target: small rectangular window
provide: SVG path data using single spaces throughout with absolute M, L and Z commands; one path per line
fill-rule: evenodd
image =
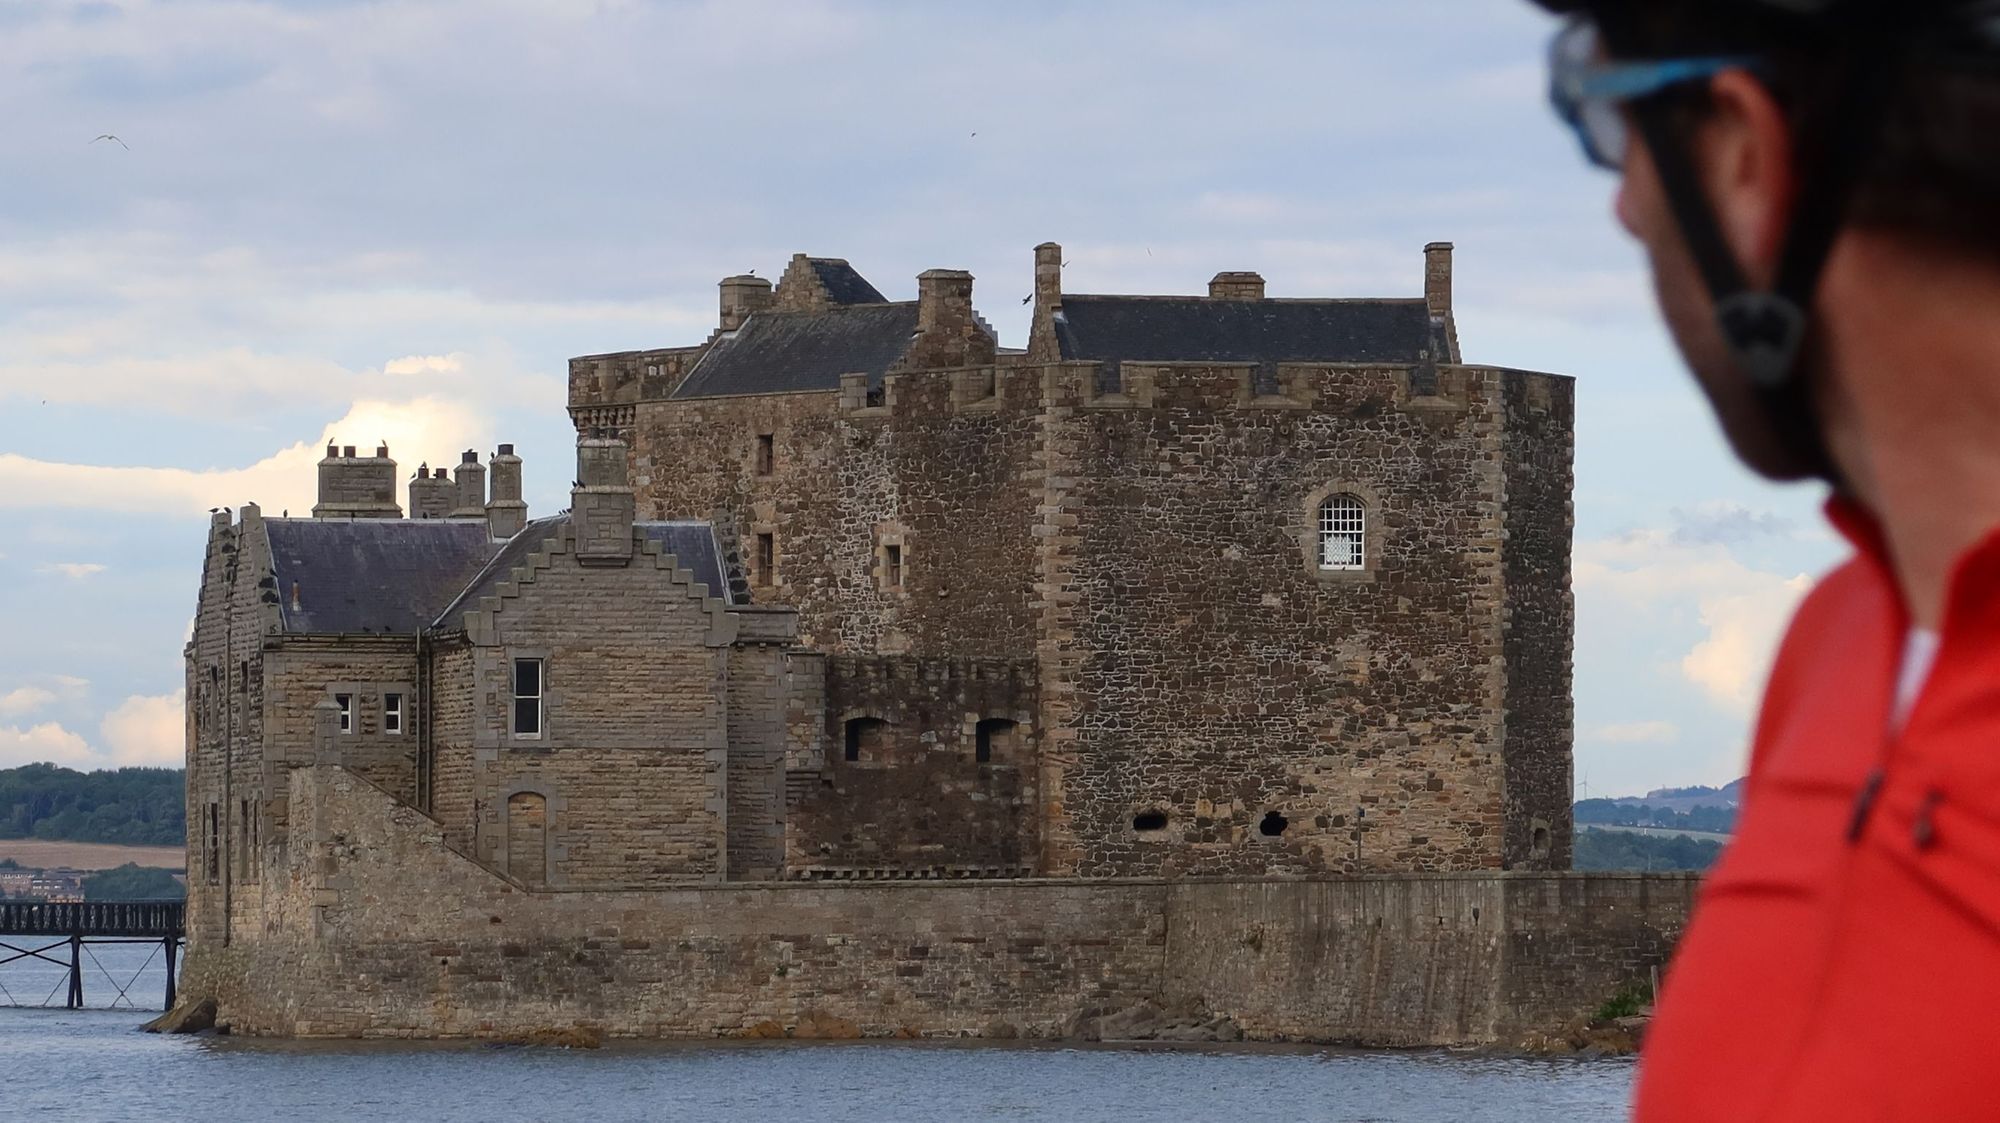
M 903 554 L 901 545 L 892 543 L 884 545 L 884 581 L 889 588 L 900 588 L 903 584 Z
M 400 735 L 403 731 L 403 695 L 399 693 L 385 693 L 383 697 L 383 733 L 393 735 Z
M 340 734 L 350 734 L 354 732 L 354 722 L 353 695 L 342 693 L 334 695 L 339 712 L 339 719 L 338 726 Z
M 247 659 L 240 663 L 238 683 L 238 693 L 247 693 L 250 674 L 250 664 Z
M 757 438 L 755 468 L 757 475 L 770 475 L 774 470 L 774 434 L 759 434 Z
M 758 533 L 756 537 L 756 554 L 755 577 L 756 583 L 760 585 L 774 585 L 775 553 L 775 536 L 770 533 Z
M 540 739 L 543 731 L 544 662 L 537 658 L 517 658 L 513 664 L 513 689 L 512 735 L 521 739 Z

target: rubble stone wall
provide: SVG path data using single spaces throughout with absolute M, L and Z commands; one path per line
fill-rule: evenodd
M 1684 923 L 1696 882 L 1693 876 L 1494 872 L 1320 880 L 1149 880 L 720 885 L 646 891 L 527 889 L 447 847 L 439 825 L 343 768 L 316 765 L 291 774 L 294 832 L 255 917 L 227 947 L 209 937 L 191 944 L 180 989 L 187 1002 L 213 996 L 234 1032 L 302 1036 L 511 1037 L 584 1026 L 615 1036 L 688 1037 L 762 1034 L 1062 1037 L 1082 1014 L 1149 1004 L 1231 1019 L 1248 1037 L 1398 1045 L 1485 1044 L 1586 1012 L 1661 961 Z

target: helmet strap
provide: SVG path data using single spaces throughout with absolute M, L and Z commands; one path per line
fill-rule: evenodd
M 1649 149 L 1677 227 L 1709 293 L 1719 333 L 1754 394 L 1767 425 L 1797 469 L 1841 487 L 1842 482 L 1829 452 L 1800 360 L 1807 344 L 1808 319 L 1824 267 L 1848 213 L 1898 69 L 1884 45 L 1896 39 L 1865 16 L 1842 39 L 1822 102 L 1828 114 L 1794 133 L 1801 183 L 1775 277 L 1769 290 L 1753 289 L 1722 234 L 1685 139 L 1674 126 L 1667 97 L 1640 99 L 1629 108 Z

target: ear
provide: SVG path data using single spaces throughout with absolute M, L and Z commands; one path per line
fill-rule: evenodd
M 1774 278 L 1799 186 L 1792 135 L 1782 108 L 1763 84 L 1743 70 L 1729 70 L 1711 81 L 1711 106 L 1695 136 L 1696 158 L 1721 232 L 1752 285 L 1766 288 Z

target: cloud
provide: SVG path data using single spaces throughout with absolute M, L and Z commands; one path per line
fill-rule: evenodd
M 51 507 L 132 513 L 180 515 L 203 513 L 214 506 L 258 502 L 272 515 L 288 509 L 304 516 L 315 502 L 317 464 L 329 442 L 372 447 L 385 440 L 395 456 L 400 450 L 399 473 L 408 476 L 420 460 L 456 463 L 455 450 L 478 446 L 492 426 L 485 413 L 464 403 L 428 396 L 404 401 L 360 401 L 323 430 L 317 441 L 297 443 L 244 468 L 200 470 L 156 467 L 120 467 L 59 463 L 0 452 L 0 507 Z
M 180 767 L 185 755 L 185 691 L 176 691 L 165 696 L 131 696 L 106 715 L 99 727 L 113 766 Z
M 33 686 L 24 686 L 0 695 L 0 715 L 17 716 L 33 712 L 55 701 L 57 696 L 53 691 Z
M 82 737 L 52 721 L 27 728 L 0 726 L 0 767 L 13 767 L 26 764 L 43 762 L 87 768 L 103 766 Z
M 1680 546 L 1733 545 L 1767 537 L 1782 537 L 1790 534 L 1794 527 L 1792 521 L 1768 511 L 1755 511 L 1742 505 L 1725 501 L 1715 501 L 1690 509 L 1675 508 L 1671 513 L 1676 523 L 1672 536 L 1673 543 Z
M 65 563 L 49 563 L 36 567 L 39 573 L 60 575 L 73 580 L 80 580 L 103 572 L 108 568 L 105 564 L 97 563 L 63 562 Z
M 1654 720 L 1601 725 L 1581 732 L 1582 739 L 1614 744 L 1651 744 L 1670 743 L 1678 737 L 1679 729 L 1674 723 Z
M 99 726 L 101 744 L 94 745 L 81 735 L 53 721 L 26 727 L 0 726 L 0 768 L 44 761 L 82 770 L 135 766 L 154 767 L 181 767 L 184 762 L 184 691 L 164 695 L 128 697 L 104 717 Z M 19 690 L 0 697 L 0 713 L 6 713 L 5 703 L 24 692 Z M 55 695 L 42 691 L 51 700 Z
M 1758 697 L 1786 622 L 1811 583 L 1809 576 L 1766 571 L 1747 566 L 1722 545 L 1679 542 L 1671 531 L 1651 528 L 1579 544 L 1575 553 L 1575 583 L 1581 599 L 1603 598 L 1638 619 L 1633 626 L 1662 632 L 1677 614 L 1692 611 L 1700 636 L 1673 663 L 1682 677 L 1731 714 L 1747 716 Z

